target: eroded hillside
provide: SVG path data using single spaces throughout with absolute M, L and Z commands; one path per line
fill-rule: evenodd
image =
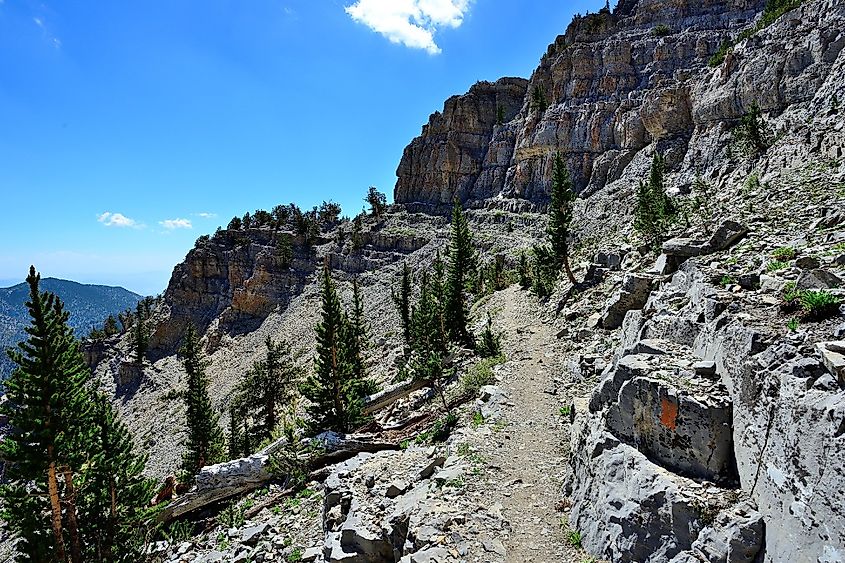
M 314 272 L 327 261 L 348 295 L 351 277 L 359 278 L 373 334 L 372 371 L 384 384 L 394 379 L 403 355 L 399 319 L 390 295 L 404 262 L 419 272 L 444 248 L 449 221 L 441 214 L 455 195 L 464 202 L 484 261 L 502 255 L 508 266 L 543 236 L 553 154 L 563 154 L 579 191 L 573 244 L 578 286 L 561 281 L 550 298 L 540 301 L 516 285 L 477 302 L 472 312 L 476 329 L 489 313 L 505 336 L 506 362 L 494 368 L 496 383 L 459 409 L 461 425 L 442 445 L 362 454 L 329 469 L 309 486 L 315 498 L 287 504 L 275 490 L 244 502 L 260 504 L 243 522 L 213 529 L 180 546 L 159 545 L 161 559 L 218 561 L 302 557 L 311 561 L 576 561 L 596 557 L 612 561 L 840 561 L 845 559 L 845 515 L 837 492 L 845 489 L 845 330 L 842 313 L 823 320 L 810 320 L 784 305 L 784 293 L 798 288 L 845 296 L 845 108 L 845 4 L 828 0 L 808 1 L 753 33 L 766 1 L 640 1 L 576 19 L 549 48 L 530 80 L 508 79 L 475 85 L 468 94 L 450 99 L 405 151 L 398 173 L 395 202 L 384 216 L 365 219 L 356 240 L 327 228 L 311 248 L 297 240 L 291 260 L 278 259 L 278 238 L 289 233 L 268 228 L 226 230 L 201 242 L 176 269 L 156 320 L 154 362 L 129 380 L 119 374 L 128 343 L 121 343 L 97 366 L 97 373 L 112 387 L 137 438 L 151 454 L 148 471 L 161 478 L 174 470 L 181 453 L 181 370 L 173 353 L 189 321 L 203 330 L 215 407 L 225 412 L 233 387 L 260 353 L 265 336 L 288 339 L 310 359 L 319 299 Z M 632 227 L 635 192 L 657 151 L 665 157 L 669 190 L 686 213 L 658 252 L 643 244 Z M 375 416 L 381 435 L 418 415 L 433 420 L 438 404 L 422 389 Z M 738 150 L 737 128 L 756 106 L 767 132 L 765 145 L 752 152 Z M 224 484 L 243 486 L 243 464 L 221 469 Z M 726 41 L 736 44 L 712 61 Z

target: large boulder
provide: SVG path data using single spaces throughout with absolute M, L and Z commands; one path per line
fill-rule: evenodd
M 613 329 L 621 327 L 626 313 L 631 310 L 641 309 L 647 301 L 654 282 L 654 278 L 645 274 L 629 273 L 624 276 L 621 288 L 608 302 L 602 313 L 601 320 L 602 327 L 606 329 Z

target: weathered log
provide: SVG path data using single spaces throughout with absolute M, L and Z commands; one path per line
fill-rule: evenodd
M 388 406 L 418 390 L 432 385 L 432 380 L 412 380 L 396 384 L 380 392 L 367 397 L 362 411 L 364 415 L 369 415 Z
M 280 449 L 285 445 L 277 443 L 275 449 L 266 453 L 262 452 L 245 458 L 202 468 L 196 479 L 196 485 L 192 490 L 168 504 L 158 515 L 159 522 L 166 522 L 215 503 L 250 492 L 260 487 L 273 478 L 266 468 L 272 453 Z M 307 440 L 311 446 L 322 451 L 317 455 L 304 460 L 315 477 L 324 466 L 342 461 L 363 452 L 375 452 L 390 449 L 399 449 L 395 443 L 376 441 L 372 435 L 355 435 L 345 436 L 331 432 L 326 432 Z

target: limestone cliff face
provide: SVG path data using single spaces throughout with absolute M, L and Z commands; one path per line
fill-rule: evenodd
M 462 201 L 478 204 L 493 197 L 544 204 L 550 179 L 551 156 L 558 151 L 565 156 L 578 190 L 594 190 L 619 178 L 638 152 L 655 142 L 679 140 L 680 151 L 673 158 L 682 159 L 688 141 L 706 111 L 696 106 L 691 94 L 710 73 L 706 63 L 724 41 L 749 25 L 765 4 L 764 0 L 736 0 L 674 1 L 642 0 L 623 2 L 612 12 L 606 10 L 575 19 L 566 31 L 551 44 L 527 86 L 517 83 L 525 91 L 520 110 L 502 126 L 493 126 L 494 106 L 489 102 L 486 123 L 480 113 L 466 111 L 467 107 L 476 108 L 482 91 L 491 97 L 495 84 L 449 100 L 443 114 L 435 113 L 421 135 L 407 147 L 399 169 L 394 201 L 398 203 L 440 205 L 457 195 Z M 716 116 L 725 120 L 737 116 L 736 108 L 720 108 L 732 111 Z M 503 83 L 517 87 L 512 78 Z
M 290 233 L 275 231 L 268 228 L 255 228 L 244 231 L 222 231 L 206 242 L 200 243 L 188 253 L 184 262 L 176 266 L 164 296 L 165 320 L 158 324 L 151 338 L 151 351 L 155 357 L 174 352 L 188 324 L 193 323 L 202 333 L 214 322 L 219 331 L 236 333 L 254 329 L 277 306 L 285 304 L 302 290 L 315 269 L 315 262 L 300 240 Z M 279 243 L 283 237 L 291 238 L 293 254 L 288 261 L 279 250 Z
M 413 140 L 405 150 L 397 171 L 398 178 L 394 198 L 397 203 L 426 203 L 436 206 L 450 204 L 455 194 L 463 201 L 470 197 L 480 173 L 506 165 L 511 157 L 513 142 L 503 144 L 495 137 L 502 123 L 512 120 L 522 107 L 528 82 L 520 78 L 503 78 L 494 83 L 484 82 L 475 83 L 466 95 L 450 97 L 445 103 L 443 111 L 432 114 L 420 137 Z

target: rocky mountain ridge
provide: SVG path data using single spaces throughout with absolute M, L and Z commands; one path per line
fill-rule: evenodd
M 313 271 L 328 261 L 346 294 L 352 275 L 360 280 L 374 339 L 372 373 L 389 382 L 403 356 L 398 321 L 389 293 L 403 262 L 422 270 L 444 243 L 448 224 L 441 214 L 454 196 L 465 202 L 483 261 L 500 254 L 509 265 L 542 236 L 552 154 L 563 153 L 579 189 L 572 249 L 579 287 L 561 282 L 548 301 L 539 302 L 514 286 L 474 305 L 474 318 L 479 326 L 489 311 L 506 336 L 507 361 L 496 369 L 496 385 L 461 412 L 462 428 L 437 451 L 394 451 L 356 457 L 309 486 L 324 502 L 306 511 L 258 512 L 239 529 L 218 529 L 178 546 L 159 545 L 161 560 L 270 560 L 305 555 L 309 561 L 527 561 L 590 560 L 665 562 L 842 561 L 845 557 L 845 514 L 833 491 L 845 489 L 845 373 L 842 316 L 821 322 L 805 321 L 780 308 L 789 283 L 845 296 L 845 126 L 838 100 L 845 100 L 845 4 L 828 0 L 807 1 L 734 45 L 721 62 L 708 63 L 724 43 L 752 28 L 767 2 L 734 0 L 700 2 L 639 0 L 577 19 L 551 46 L 531 78 L 477 84 L 467 95 L 451 98 L 406 150 L 399 168 L 394 206 L 382 217 L 366 218 L 358 242 L 327 230 L 312 248 L 298 242 L 291 262 L 278 263 L 273 229 L 226 231 L 194 249 L 175 271 L 156 324 L 154 361 L 133 383 L 115 384 L 120 347 L 96 371 L 122 398 L 123 412 L 152 455 L 150 473 L 165 476 L 179 456 L 180 403 L 169 398 L 181 388 L 179 366 L 172 354 L 188 321 L 204 329 L 215 406 L 224 412 L 231 388 L 259 352 L 265 335 L 286 338 L 308 352 L 318 303 Z M 656 151 L 666 157 L 668 186 L 687 213 L 658 255 L 639 241 L 631 226 L 634 194 Z M 736 149 L 736 125 L 757 105 L 771 134 L 764 151 L 747 156 Z M 422 390 L 377 419 L 388 425 L 431 407 Z M 422 456 L 443 459 L 425 478 L 416 473 Z M 795 257 L 777 261 L 773 255 L 781 247 L 793 248 Z M 472 427 L 476 411 L 488 422 Z

